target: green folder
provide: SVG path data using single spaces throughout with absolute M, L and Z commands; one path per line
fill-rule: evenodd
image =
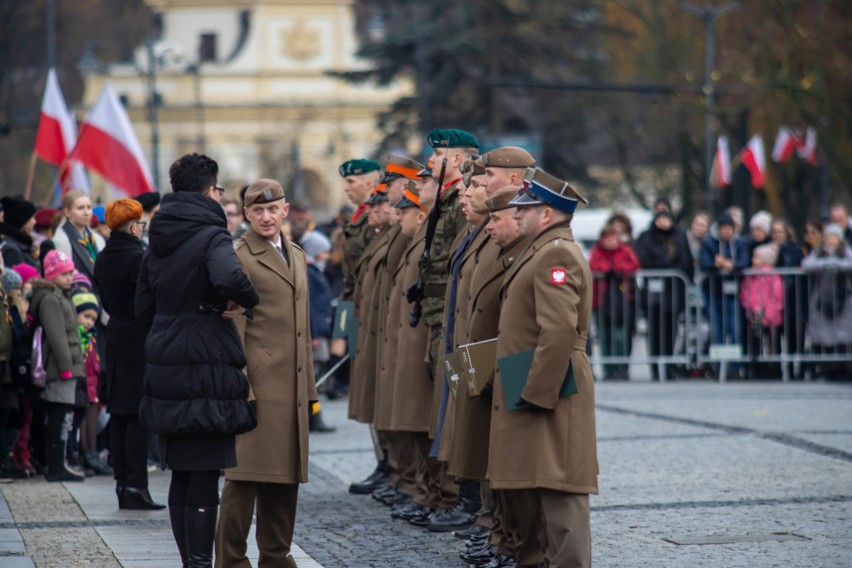
M 499 358 L 497 363 L 504 392 L 506 407 L 511 411 L 517 410 L 517 403 L 526 384 L 530 368 L 532 364 L 535 350 L 527 351 Z M 578 392 L 572 365 L 569 360 L 568 370 L 559 393 L 560 398 L 574 394 Z
M 348 338 L 350 334 L 350 328 L 354 322 L 355 329 L 357 329 L 357 322 L 353 316 L 353 303 L 348 301 L 340 301 L 336 307 L 335 315 L 332 333 L 332 338 Z

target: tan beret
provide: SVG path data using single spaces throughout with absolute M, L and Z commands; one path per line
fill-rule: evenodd
M 520 186 L 509 186 L 505 186 L 497 190 L 486 202 L 486 206 L 490 212 L 495 212 L 515 207 L 517 206 L 509 203 L 518 195 L 521 188 Z
M 492 150 L 483 155 L 481 159 L 484 167 L 489 168 L 525 168 L 535 166 L 535 159 L 523 148 L 511 146 L 507 146 Z
M 283 199 L 286 197 L 282 186 L 278 181 L 270 179 L 259 179 L 251 184 L 245 192 L 244 201 L 245 208 L 255 204 L 264 204 Z

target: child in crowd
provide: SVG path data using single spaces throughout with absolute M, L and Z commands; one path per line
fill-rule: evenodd
M 744 277 L 741 286 L 741 301 L 746 314 L 747 336 L 747 353 L 752 359 L 761 354 L 768 355 L 780 355 L 781 332 L 783 324 L 784 288 L 782 277 L 772 271 L 778 256 L 778 247 L 772 243 L 755 247 L 752 258 L 752 267 L 755 271 L 766 272 L 766 274 L 749 274 Z M 780 378 L 780 364 L 761 364 L 753 363 L 749 369 L 750 378 Z
M 96 347 L 96 331 L 95 326 L 100 314 L 100 306 L 97 298 L 93 293 L 79 287 L 73 294 L 71 298 L 77 313 L 78 330 L 82 349 L 85 359 L 85 370 L 87 393 L 87 405 L 82 412 L 83 417 L 80 426 L 79 452 L 82 465 L 100 475 L 112 475 L 112 468 L 102 461 L 98 454 L 97 447 L 97 439 L 99 431 L 98 421 L 100 410 L 100 402 L 98 398 L 98 382 L 100 371 L 100 361 Z
M 33 295 L 29 310 L 34 325 L 42 328 L 40 361 L 45 373 L 45 387 L 41 397 L 47 406 L 47 420 L 45 436 L 46 477 L 47 481 L 83 481 L 85 477 L 68 468 L 64 458 L 66 445 L 71 427 L 73 410 L 77 402 L 78 384 L 85 381 L 84 357 L 80 342 L 75 308 L 69 298 L 75 263 L 62 251 L 52 250 L 44 257 L 44 279 L 32 279 Z
M 18 391 L 14 383 L 12 373 L 12 355 L 14 347 L 14 340 L 13 311 L 17 309 L 14 303 L 13 290 L 20 290 L 22 281 L 20 275 L 12 269 L 6 268 L 0 276 L 0 312 L 0 379 L 0 477 L 16 479 L 29 477 L 28 471 L 21 468 L 14 464 L 10 444 L 17 436 L 13 431 L 18 428 L 13 426 L 19 407 Z
M 13 381 L 19 388 L 20 396 L 20 405 L 19 409 L 21 426 L 14 447 L 13 463 L 31 475 L 45 473 L 42 462 L 44 454 L 44 414 L 37 401 L 41 390 L 33 384 L 31 372 L 33 329 L 28 311 L 30 300 L 32 296 L 32 279 L 41 277 L 39 271 L 27 263 L 22 263 L 12 267 L 21 277 L 22 287 L 10 291 L 10 315 L 12 320 L 13 338 L 13 350 L 10 362 Z

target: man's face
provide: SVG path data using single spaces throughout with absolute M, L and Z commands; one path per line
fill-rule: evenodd
M 368 204 L 367 207 L 367 211 L 368 225 L 375 227 L 380 226 L 380 210 L 377 204 Z
M 418 182 L 420 197 L 420 203 L 427 209 L 431 209 L 436 202 L 438 190 L 438 183 L 436 179 L 431 177 L 427 177 Z
M 510 185 L 520 185 L 520 177 L 515 169 L 505 168 L 493 168 L 487 167 L 481 182 L 484 187 L 486 192 L 489 197 L 495 193 L 500 188 Z
M 718 235 L 721 241 L 729 241 L 733 238 L 734 234 L 734 226 L 729 224 L 725 224 L 718 227 Z
M 309 209 L 299 209 L 298 211 L 296 210 L 291 211 L 289 218 L 291 222 L 294 226 L 307 227 L 310 223 L 312 219 L 312 211 Z
M 389 226 L 395 226 L 399 221 L 399 217 L 398 210 L 392 205 L 390 201 L 388 201 L 381 204 L 382 214 L 385 220 L 385 224 Z
M 504 248 L 516 241 L 519 237 L 518 223 L 514 217 L 514 213 L 513 209 L 505 209 L 490 214 L 488 223 L 485 228 L 494 242 L 500 247 Z
M 409 238 L 413 237 L 426 218 L 426 214 L 420 209 L 416 207 L 407 207 L 399 210 L 400 222 L 400 227 L 402 234 Z
M 351 202 L 357 206 L 362 205 L 369 196 L 374 186 L 374 176 L 371 174 L 364 174 L 362 175 L 351 175 L 344 178 L 344 191 Z
M 282 223 L 289 213 L 289 206 L 283 198 L 269 203 L 259 204 L 253 204 L 245 209 L 245 214 L 254 232 L 268 240 L 274 240 L 281 231 Z
M 464 192 L 465 202 L 463 206 L 463 213 L 469 222 L 474 223 L 481 219 L 487 210 L 485 203 L 488 198 L 484 186 L 480 185 L 480 180 L 485 176 L 477 176 L 472 179 L 471 184 Z
M 243 219 L 242 215 L 239 210 L 239 206 L 235 203 L 228 203 L 223 207 L 227 217 L 227 228 L 229 233 L 233 235 L 235 233 Z
M 831 223 L 838 224 L 841 228 L 845 230 L 848 226 L 848 214 L 844 207 L 833 207 L 830 211 L 830 219 Z
M 525 206 L 519 206 L 514 209 L 513 216 L 517 223 L 519 235 L 525 237 L 534 237 L 541 231 L 541 216 L 544 206 L 542 205 L 527 205 Z
M 388 183 L 387 188 L 388 200 L 390 204 L 394 204 L 401 200 L 405 189 L 408 183 L 408 178 L 398 178 Z

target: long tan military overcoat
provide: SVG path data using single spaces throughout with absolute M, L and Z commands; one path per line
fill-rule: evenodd
M 430 407 L 432 384 L 428 365 L 424 357 L 428 340 L 429 329 L 422 320 L 415 328 L 410 327 L 409 320 L 411 306 L 404 297 L 408 285 L 416 281 L 419 274 L 419 262 L 424 249 L 426 224 L 424 223 L 412 239 L 404 255 L 394 294 L 399 294 L 401 302 L 398 317 L 398 336 L 397 355 L 391 419 L 388 431 L 427 432 L 429 428 Z
M 388 231 L 386 227 L 370 242 L 359 261 L 356 269 L 358 276 L 355 293 L 361 299 L 358 314 L 359 326 L 358 330 L 357 347 L 350 377 L 349 417 L 359 422 L 371 424 L 374 420 L 377 361 L 379 306 L 379 295 L 378 266 L 384 257 L 388 242 Z
M 388 248 L 382 265 L 381 294 L 379 329 L 378 369 L 376 387 L 375 419 L 374 425 L 377 430 L 387 430 L 391 422 L 395 380 L 400 313 L 401 309 L 410 310 L 410 306 L 401 295 L 405 292 L 404 284 L 399 277 L 403 266 L 402 259 L 411 239 L 402 234 L 398 225 L 391 228 L 388 239 Z
M 519 239 L 503 251 L 492 240 L 481 250 L 469 291 L 468 320 L 465 343 L 473 343 L 495 338 L 497 334 L 500 310 L 499 294 L 504 275 L 528 242 L 523 239 Z M 459 477 L 481 481 L 486 479 L 491 418 L 492 394 L 487 393 L 472 398 L 466 389 L 460 389 L 455 401 L 455 427 L 453 433 L 452 453 L 448 462 L 448 473 Z M 488 382 L 493 383 L 493 373 Z
M 469 318 L 469 306 L 473 276 L 480 259 L 480 253 L 489 242 L 489 235 L 484 229 L 484 223 L 472 229 L 475 235 L 458 261 L 459 265 L 456 286 L 456 295 L 454 316 L 454 331 L 452 343 L 452 348 L 456 351 L 461 344 L 467 343 L 467 330 Z M 441 429 L 441 440 L 437 459 L 448 462 L 453 450 L 453 435 L 456 425 L 455 398 L 450 396 L 447 402 L 443 425 Z M 447 298 L 447 310 L 451 304 Z M 449 313 L 444 322 L 449 322 Z M 455 258 L 455 249 L 451 258 Z M 457 246 L 462 245 L 460 240 Z
M 269 242 L 249 229 L 235 245 L 238 260 L 259 293 L 260 302 L 253 310 L 253 320 L 240 315 L 235 321 L 245 348 L 247 363 L 247 374 L 257 406 L 258 428 L 236 437 L 237 467 L 225 471 L 226 479 L 242 481 L 277 483 L 303 483 L 308 481 L 308 419 L 311 402 L 318 400 L 313 367 L 309 318 L 309 301 L 306 263 L 303 251 L 282 236 L 283 251 L 287 258 L 287 263 Z
M 533 361 L 522 398 L 544 409 L 538 411 L 520 410 L 507 412 L 500 371 L 495 377 L 488 475 L 493 489 L 547 488 L 571 493 L 598 493 L 593 375 L 585 349 L 591 314 L 592 282 L 589 266 L 566 223 L 549 228 L 535 238 L 508 271 L 501 289 L 501 309 L 498 333 L 498 358 L 535 349 Z M 558 396 L 570 362 L 573 366 L 579 393 L 563 398 Z

